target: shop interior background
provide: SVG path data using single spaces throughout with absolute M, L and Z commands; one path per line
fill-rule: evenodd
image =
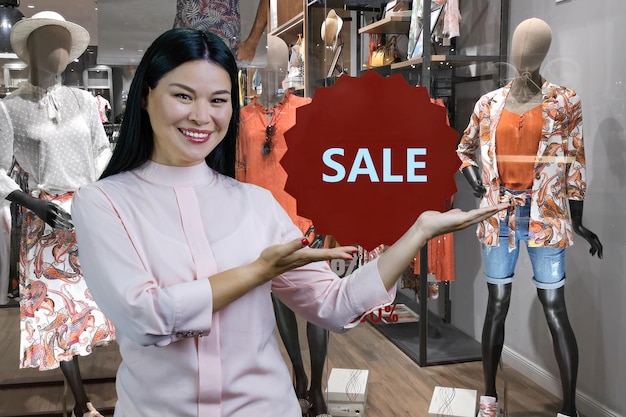
M 626 416 L 626 402 L 623 397 L 626 380 L 626 268 L 626 97 L 626 56 L 623 52 L 623 42 L 626 37 L 626 3 L 622 0 L 511 0 L 509 25 L 511 32 L 519 22 L 530 17 L 538 17 L 547 21 L 553 29 L 553 42 L 541 73 L 549 80 L 576 89 L 582 100 L 588 179 L 588 190 L 582 224 L 598 234 L 604 247 L 604 260 L 589 256 L 587 243 L 576 235 L 575 245 L 567 250 L 567 276 L 566 293 L 570 318 L 578 338 L 580 361 L 578 382 L 580 410 L 587 416 Z M 128 89 L 135 64 L 139 62 L 144 49 L 162 32 L 173 26 L 176 0 L 22 0 L 19 8 L 27 17 L 41 10 L 56 10 L 68 20 L 81 24 L 90 32 L 94 55 L 83 62 L 74 64 L 80 72 L 85 65 L 106 65 L 112 67 L 112 103 L 114 116 L 121 110 L 121 92 Z M 560 385 L 550 337 L 534 287 L 530 280 L 532 270 L 526 253 L 522 250 L 517 270 L 510 312 L 508 316 L 504 363 L 517 369 L 554 394 L 560 395 Z M 453 324 L 480 341 L 487 296 L 481 265 L 480 249 L 473 228 L 456 234 L 456 249 L 457 278 L 451 291 L 454 306 Z M 459 175 L 457 179 L 458 192 L 454 203 L 465 210 L 475 207 L 477 202 L 463 177 Z M 466 124 L 471 108 L 459 109 L 457 130 Z M 15 62 L 0 55 L 0 64 L 4 67 L 2 87 L 6 88 L 6 65 Z M 466 92 L 468 104 L 478 98 L 475 90 Z M 256 0 L 250 0 L 250 8 L 242 6 L 242 10 L 256 11 Z

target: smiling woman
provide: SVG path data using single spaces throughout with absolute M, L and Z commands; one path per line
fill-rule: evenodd
M 116 327 L 122 362 L 118 371 L 116 416 L 149 416 L 300 417 L 301 410 L 274 333 L 276 324 L 271 295 L 277 297 L 294 312 L 321 327 L 340 332 L 356 326 L 364 315 L 394 300 L 397 277 L 430 237 L 472 224 L 506 206 L 502 205 L 468 212 L 424 213 L 397 243 L 376 260 L 340 279 L 324 261 L 332 259 L 351 260 L 357 247 L 314 249 L 268 190 L 233 179 L 239 116 L 237 69 L 234 56 L 217 35 L 192 29 L 172 29 L 158 38 L 146 52 L 133 79 L 118 143 L 110 163 L 99 181 L 78 191 L 72 208 L 84 266 L 92 294 Z

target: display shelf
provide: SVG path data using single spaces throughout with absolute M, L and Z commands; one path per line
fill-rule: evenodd
M 444 65 L 450 67 L 456 67 L 483 62 L 492 62 L 496 61 L 501 57 L 497 56 L 482 56 L 460 55 L 430 55 L 430 64 Z M 425 61 L 423 57 L 412 59 L 396 63 L 390 64 L 390 68 L 393 70 L 397 70 L 409 68 L 415 68 L 422 65 Z
M 304 12 L 301 12 L 296 15 L 283 24 L 272 30 L 268 34 L 279 37 L 284 40 L 288 44 L 294 44 L 297 40 L 299 35 L 303 34 L 304 28 Z
M 362 56 L 358 56 L 362 71 L 373 70 L 384 76 L 390 76 L 396 73 L 402 74 L 408 81 L 425 87 L 431 97 L 446 98 L 451 105 L 449 110 L 453 116 L 449 118 L 453 127 L 457 103 L 455 85 L 460 82 L 475 81 L 477 77 L 459 77 L 455 74 L 457 68 L 473 64 L 495 62 L 503 62 L 507 54 L 508 19 L 511 0 L 500 0 L 499 37 L 498 55 L 462 55 L 437 53 L 440 46 L 436 44 L 431 32 L 431 2 L 423 2 L 423 29 L 421 35 L 423 41 L 423 57 L 377 67 L 369 67 L 363 64 Z M 451 309 L 449 282 L 444 289 L 444 318 L 429 313 L 427 299 L 413 303 L 413 308 L 420 316 L 420 322 L 395 325 L 372 324 L 421 366 L 467 361 L 481 360 L 480 344 L 451 325 Z M 391 16 L 361 27 L 357 31 L 360 35 L 373 34 L 409 33 L 410 28 L 410 17 Z M 420 287 L 426 294 L 428 269 L 428 249 L 426 244 L 420 251 L 421 259 L 419 269 Z M 439 89 L 436 85 L 438 80 L 449 80 L 449 87 Z M 458 50 L 455 38 L 450 46 L 450 52 Z M 445 51 L 448 46 L 444 46 L 439 52 Z M 454 349 L 458 345 L 461 349 Z
M 364 26 L 359 29 L 359 34 L 363 34 L 367 33 L 372 34 L 389 34 L 400 33 L 404 34 L 408 33 L 410 27 L 411 17 L 409 16 L 395 16 L 391 15 L 371 24 Z

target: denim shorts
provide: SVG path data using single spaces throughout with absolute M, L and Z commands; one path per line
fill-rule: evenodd
M 525 205 L 516 205 L 515 210 L 515 248 L 509 248 L 508 241 L 509 231 L 508 216 L 500 222 L 499 246 L 482 245 L 483 262 L 486 281 L 491 284 L 506 284 L 512 282 L 519 254 L 520 244 L 524 242 L 531 262 L 534 275 L 533 282 L 537 288 L 546 289 L 561 288 L 565 283 L 565 248 L 541 247 L 528 247 L 528 232 L 530 216 L 530 193 L 526 199 Z M 523 192 L 509 191 L 513 193 L 521 193 Z

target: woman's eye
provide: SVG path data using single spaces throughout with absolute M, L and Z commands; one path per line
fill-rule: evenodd
M 180 98 L 184 100 L 191 100 L 191 97 L 189 95 L 182 93 L 178 93 L 180 94 L 176 94 L 176 97 Z

